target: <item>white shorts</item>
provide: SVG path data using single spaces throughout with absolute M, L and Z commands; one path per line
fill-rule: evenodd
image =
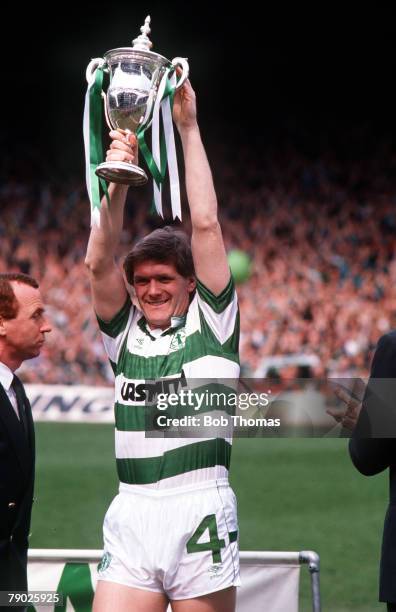
M 98 571 L 98 580 L 104 580 L 150 591 L 165 593 L 170 600 L 193 598 L 233 586 L 240 586 L 236 498 L 227 480 L 204 482 L 201 487 L 194 486 L 156 491 L 120 483 L 120 491 L 111 504 L 104 519 L 104 555 Z

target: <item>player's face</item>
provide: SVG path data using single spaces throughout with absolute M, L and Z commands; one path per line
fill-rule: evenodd
M 38 356 L 45 340 L 45 334 L 52 330 L 44 314 L 44 307 L 39 290 L 23 283 L 11 282 L 14 292 L 19 305 L 17 316 L 13 319 L 6 320 L 2 318 L 1 325 L 1 335 L 8 354 L 15 361 L 23 361 Z
M 189 303 L 189 296 L 195 288 L 195 281 L 193 277 L 186 278 L 180 275 L 172 263 L 160 263 L 149 260 L 136 265 L 134 271 L 134 286 L 139 303 L 145 317 L 150 327 L 165 329 L 170 326 L 172 316 L 180 316 L 186 313 Z

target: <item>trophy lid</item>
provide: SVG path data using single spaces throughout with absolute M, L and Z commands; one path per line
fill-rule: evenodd
M 145 51 L 149 51 L 153 45 L 148 36 L 151 32 L 150 26 L 151 18 L 150 16 L 147 16 L 145 20 L 144 25 L 140 28 L 141 34 L 137 38 L 133 40 L 133 48 L 137 50 Z
M 150 27 L 151 17 L 147 16 L 145 20 L 144 25 L 140 28 L 141 34 L 132 41 L 134 47 L 124 47 L 110 50 L 105 53 L 104 57 L 107 63 L 111 63 L 123 59 L 128 59 L 133 57 L 150 61 L 154 61 L 159 64 L 164 66 L 172 64 L 166 57 L 149 50 L 154 45 L 148 37 L 151 31 Z

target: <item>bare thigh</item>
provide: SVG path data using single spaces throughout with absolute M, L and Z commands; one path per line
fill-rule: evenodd
M 168 605 L 168 600 L 165 594 L 152 592 L 134 588 L 112 582 L 100 580 L 97 584 L 94 600 L 92 612 L 165 612 Z
M 191 599 L 179 600 L 171 602 L 172 612 L 234 612 L 236 603 L 236 587 L 230 587 L 220 591 L 203 596 Z

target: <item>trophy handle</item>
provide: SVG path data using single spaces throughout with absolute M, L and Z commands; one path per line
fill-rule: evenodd
M 93 77 L 95 72 L 98 67 L 102 67 L 104 65 L 105 61 L 101 58 L 93 58 L 89 63 L 86 70 L 86 79 L 89 84 L 93 81 Z
M 184 83 L 188 77 L 189 73 L 189 65 L 187 59 L 188 58 L 176 57 L 172 60 L 172 66 L 176 67 L 180 66 L 182 70 L 182 73 L 177 83 L 176 88 L 177 89 L 179 89 Z
M 103 99 L 104 111 L 106 122 L 110 130 L 112 130 L 114 129 L 110 121 L 108 113 L 107 104 L 107 100 L 106 95 L 102 90 L 101 94 Z
M 89 85 L 91 85 L 94 79 L 94 75 L 97 68 L 104 66 L 105 62 L 103 58 L 95 58 L 90 61 L 87 67 L 86 72 L 86 79 Z M 101 94 L 103 99 L 104 107 L 104 113 L 107 124 L 111 131 L 113 128 L 110 122 L 107 108 L 106 99 L 106 95 L 102 90 Z

